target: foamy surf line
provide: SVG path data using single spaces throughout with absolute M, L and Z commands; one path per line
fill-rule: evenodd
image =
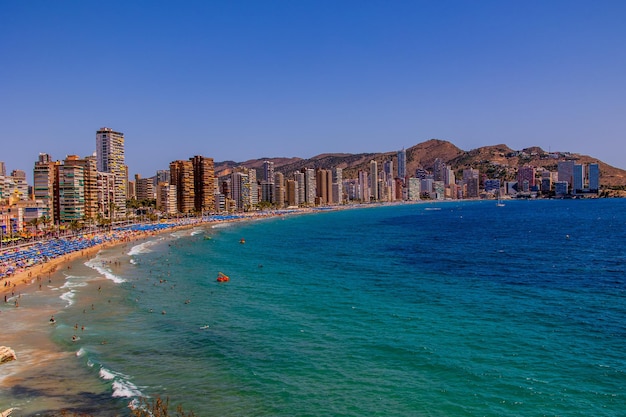
M 152 241 L 147 241 L 137 245 L 133 246 L 127 254 L 131 256 L 152 252 L 151 246 L 153 246 L 158 243 L 158 240 L 151 240 Z
M 127 281 L 126 280 L 112 273 L 112 272 L 106 265 L 106 261 L 104 261 L 98 257 L 97 257 L 86 262 L 85 261 L 85 265 L 95 270 L 102 275 L 113 282 L 119 284 Z
M 143 395 L 136 385 L 130 382 L 128 376 L 109 370 L 101 366 L 99 373 L 100 378 L 106 381 L 112 381 L 111 385 L 113 392 L 111 397 L 118 398 L 136 398 L 143 397 Z
M 67 290 L 59 297 L 66 302 L 66 308 L 74 304 L 74 300 L 76 293 L 75 288 L 83 287 L 87 286 L 87 283 L 77 280 L 85 278 L 69 275 L 66 278 L 65 283 L 59 288 L 62 290 Z

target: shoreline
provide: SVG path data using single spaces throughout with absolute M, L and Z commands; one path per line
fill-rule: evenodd
M 178 225 L 158 230 L 135 231 L 123 234 L 121 237 L 114 237 L 110 239 L 106 239 L 99 243 L 89 247 L 67 253 L 62 255 L 28 267 L 21 269 L 9 276 L 0 278 L 0 283 L 5 283 L 0 286 L 0 292 L 5 294 L 16 291 L 20 288 L 19 286 L 34 284 L 38 279 L 46 278 L 53 274 L 63 267 L 80 258 L 89 258 L 97 254 L 100 250 L 114 247 L 123 244 L 143 239 L 163 233 L 186 229 L 211 223 L 209 222 L 198 222 Z M 98 235 L 103 236 L 110 232 L 106 232 Z
M 270 218 L 288 215 L 295 215 L 317 213 L 349 209 L 382 207 L 388 205 L 395 205 L 399 203 L 357 204 L 341 206 L 330 206 L 318 208 L 298 208 L 246 213 L 234 215 L 218 216 L 209 216 L 207 221 L 203 218 L 194 218 L 195 221 L 182 222 L 178 224 L 166 223 L 155 223 L 144 225 L 138 223 L 131 226 L 144 226 L 147 230 L 109 231 L 83 234 L 101 238 L 100 243 L 55 257 L 42 262 L 38 262 L 20 269 L 9 275 L 0 276 L 0 293 L 5 295 L 19 289 L 18 284 L 22 286 L 34 284 L 37 279 L 50 276 L 66 265 L 82 257 L 92 257 L 101 250 L 168 232 L 173 232 L 206 225 L 244 221 L 248 221 L 263 218 Z M 23 248 L 15 247 L 10 249 L 4 249 L 0 252 L 0 256 L 10 252 L 16 252 Z M 427 201 L 418 202 L 404 202 L 400 204 L 409 204 L 422 203 Z M 164 224 L 172 226 L 166 227 L 157 227 Z M 0 272 L 3 272 L 1 261 L 0 263 Z M 51 239 L 43 242 L 49 242 L 55 239 Z M 119 232 L 122 236 L 115 236 Z

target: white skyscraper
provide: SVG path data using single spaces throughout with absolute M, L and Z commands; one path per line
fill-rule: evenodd
M 110 173 L 115 175 L 115 193 L 114 200 L 115 208 L 114 210 L 116 219 L 124 216 L 126 211 L 126 186 L 127 176 L 125 163 L 124 134 L 119 132 L 114 131 L 110 128 L 104 127 L 96 132 L 96 146 L 97 170 L 100 172 Z
M 378 200 L 379 193 L 378 192 L 378 175 L 377 162 L 373 160 L 370 163 L 370 195 L 372 200 Z

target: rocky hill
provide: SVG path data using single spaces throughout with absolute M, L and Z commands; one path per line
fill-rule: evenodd
M 582 164 L 598 163 L 600 168 L 600 181 L 603 187 L 626 187 L 626 171 L 612 166 L 590 156 L 565 152 L 549 153 L 538 147 L 531 147 L 520 150 L 514 150 L 503 144 L 483 147 L 468 151 L 464 151 L 447 141 L 436 139 L 432 139 L 406 149 L 408 173 L 414 173 L 418 168 L 432 170 L 435 159 L 439 158 L 454 169 L 460 177 L 464 168 L 474 168 L 485 174 L 490 178 L 499 178 L 505 180 L 514 179 L 518 168 L 522 166 L 531 166 L 556 171 L 558 161 L 570 159 Z M 217 162 L 215 166 L 216 176 L 228 175 L 236 165 L 248 168 L 261 169 L 265 160 L 274 162 L 274 170 L 287 175 L 304 167 L 330 169 L 334 167 L 343 168 L 343 178 L 356 178 L 359 170 L 368 170 L 371 159 L 377 161 L 381 170 L 383 162 L 392 160 L 397 169 L 397 150 L 383 153 L 341 154 L 321 154 L 309 159 L 297 158 L 261 158 L 238 163 L 231 161 Z

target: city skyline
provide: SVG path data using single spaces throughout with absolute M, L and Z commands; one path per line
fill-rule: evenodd
M 308 158 L 323 153 L 365 153 L 390 152 L 435 138 L 447 140 L 464 150 L 503 143 L 516 150 L 538 145 L 547 151 L 565 151 L 589 155 L 618 168 L 626 168 L 626 151 L 620 143 L 626 123 L 623 119 L 625 83 L 622 76 L 626 63 L 621 44 L 626 32 L 622 22 L 626 5 L 620 2 L 486 2 L 474 3 L 459 1 L 442 4 L 422 2 L 242 2 L 189 2 L 183 5 L 122 2 L 92 3 L 3 2 L 0 6 L 0 43 L 6 63 L 0 70 L 4 90 L 0 102 L 0 134 L 7 171 L 25 170 L 32 184 L 32 167 L 39 153 L 49 153 L 54 161 L 73 154 L 83 157 L 94 153 L 93 130 L 107 125 L 126 134 L 126 161 L 131 175 L 151 176 L 174 160 L 205 154 L 216 161 L 290 157 Z

